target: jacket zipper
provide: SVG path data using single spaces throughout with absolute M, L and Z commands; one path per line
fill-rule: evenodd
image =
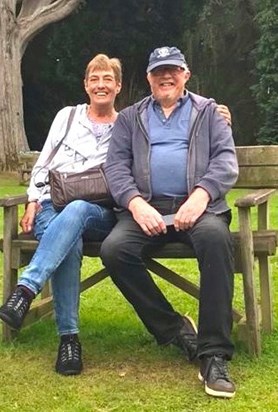
M 187 176 L 188 192 L 190 192 L 191 192 L 192 188 L 190 188 L 190 184 L 189 177 L 190 176 L 189 169 L 191 155 L 193 143 L 192 143 L 196 138 L 198 136 L 198 132 L 201 126 L 201 123 L 203 118 L 206 111 L 207 106 L 205 106 L 205 107 L 202 111 L 198 113 L 194 121 L 190 131 L 189 138 L 189 146 L 188 153 L 187 172 Z M 189 196 L 190 193 L 188 193 Z
M 150 153 L 151 153 L 149 141 L 148 135 L 146 130 L 141 119 L 139 112 L 137 112 L 136 116 L 138 123 L 139 127 L 147 141 L 148 145 L 148 169 L 149 167 L 148 180 L 149 191 L 150 195 L 147 199 L 148 202 L 152 197 L 152 192 L 150 174 Z

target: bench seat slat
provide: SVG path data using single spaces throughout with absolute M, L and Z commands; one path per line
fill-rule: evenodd
M 196 257 L 194 251 L 187 245 L 178 242 L 174 242 L 161 246 L 152 246 L 146 249 L 151 257 L 160 258 L 192 258 Z M 278 242 L 278 232 L 274 230 L 262 230 L 258 231 L 253 231 L 254 247 L 254 253 L 266 253 L 270 256 L 275 255 Z M 34 251 L 39 242 L 29 235 L 23 235 L 22 237 L 19 235 L 18 239 L 13 240 L 13 246 L 23 252 L 28 251 Z M 98 257 L 100 252 L 101 242 L 84 242 L 84 256 Z M 234 241 L 235 247 L 239 247 L 240 239 L 239 232 L 232 232 L 232 236 Z M 0 243 L 0 250 L 2 250 L 3 241 L 1 238 Z

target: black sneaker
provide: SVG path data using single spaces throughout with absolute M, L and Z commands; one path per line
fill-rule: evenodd
M 205 387 L 205 392 L 209 395 L 216 396 L 214 397 L 232 398 L 235 394 L 235 385 L 231 380 L 228 373 L 227 361 L 222 354 L 202 358 L 201 361 L 200 371 L 198 377 L 200 381 L 204 383 Z
M 55 367 L 57 373 L 64 375 L 76 375 L 80 374 L 83 368 L 82 357 L 81 358 L 82 352 L 81 345 L 77 336 L 78 335 L 70 335 L 66 336 L 63 336 L 59 345 L 57 359 Z
M 33 299 L 31 296 L 20 287 L 17 287 L 14 292 L 10 295 L 5 304 L 2 305 L 0 309 L 0 318 L 6 323 L 14 330 L 18 330 L 20 329 L 27 314 Z
M 196 358 L 197 354 L 197 329 L 194 320 L 184 314 L 183 319 L 184 323 L 180 330 L 178 334 L 172 342 L 172 343 L 180 348 L 183 352 L 188 360 L 192 361 Z

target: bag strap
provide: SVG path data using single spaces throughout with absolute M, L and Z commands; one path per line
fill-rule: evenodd
M 72 107 L 69 115 L 66 128 L 65 133 L 61 140 L 59 142 L 54 148 L 48 157 L 43 167 L 44 168 L 50 163 L 61 146 L 61 145 L 68 133 L 70 129 L 76 111 L 76 107 Z

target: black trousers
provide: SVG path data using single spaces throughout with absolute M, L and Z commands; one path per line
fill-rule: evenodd
M 117 214 L 118 221 L 115 227 L 102 244 L 101 255 L 103 263 L 106 267 L 113 281 L 128 301 L 132 304 L 138 315 L 150 333 L 153 334 L 159 344 L 168 344 L 174 339 L 182 324 L 182 316 L 176 312 L 153 280 L 147 270 L 142 257 L 144 248 L 151 244 L 162 244 L 175 241 L 183 242 L 192 246 L 196 253 L 200 272 L 200 290 L 198 332 L 198 357 L 222 352 L 229 360 L 232 356 L 234 348 L 230 338 L 232 326 L 232 307 L 234 268 L 233 247 L 229 226 L 231 218 L 230 211 L 220 215 L 208 213 L 203 214 L 192 228 L 186 231 L 177 232 L 170 226 L 166 235 L 150 237 L 146 235 L 132 217 L 129 211 L 124 211 Z M 150 203 L 163 215 L 176 212 L 179 206 L 177 199 L 154 201 Z

